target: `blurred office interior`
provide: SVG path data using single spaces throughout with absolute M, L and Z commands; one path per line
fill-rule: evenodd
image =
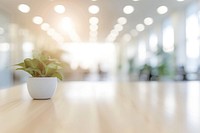
M 24 83 L 29 75 L 21 71 L 16 71 L 12 65 L 22 61 L 24 58 L 31 57 L 33 50 L 44 50 L 54 57 L 64 62 L 65 66 L 63 70 L 64 81 L 114 81 L 118 82 L 135 81 L 175 81 L 196 80 L 200 80 L 200 1 L 198 0 L 83 0 L 0 0 L 0 88 L 11 86 L 17 84 Z

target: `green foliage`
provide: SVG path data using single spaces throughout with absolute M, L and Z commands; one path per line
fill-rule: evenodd
M 24 59 L 24 61 L 18 64 L 16 64 L 16 66 L 20 67 L 15 70 L 22 70 L 28 73 L 34 77 L 56 77 L 61 80 L 62 80 L 62 76 L 60 72 L 60 71 L 62 68 L 62 63 L 56 59 L 54 59 L 44 53 L 40 52 L 34 52 L 33 54 L 33 58 L 28 58 Z

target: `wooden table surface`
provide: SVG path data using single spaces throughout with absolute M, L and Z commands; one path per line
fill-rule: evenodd
M 99 82 L 60 82 L 54 97 L 50 100 L 32 100 L 26 88 L 26 84 L 21 85 L 6 89 L 0 90 L 0 133 L 200 133 L 200 82 L 143 82 L 121 83 Z

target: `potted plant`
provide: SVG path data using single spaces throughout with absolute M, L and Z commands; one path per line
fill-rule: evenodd
M 15 65 L 19 67 L 15 70 L 22 70 L 30 74 L 33 77 L 28 78 L 27 83 L 28 92 L 33 99 L 50 99 L 53 95 L 57 86 L 57 78 L 61 80 L 62 80 L 62 76 L 60 72 L 60 69 L 62 69 L 62 63 L 60 62 L 56 59 L 54 59 L 47 55 L 43 52 L 33 52 L 33 58 L 28 58 L 24 59 L 24 61 L 18 64 Z

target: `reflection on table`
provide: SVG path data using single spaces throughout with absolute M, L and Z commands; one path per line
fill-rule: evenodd
M 59 83 L 55 96 L 50 100 L 32 100 L 27 91 L 25 84 L 6 89 L 0 90 L 0 125 L 1 133 L 28 133 L 44 132 L 53 133 L 64 133 L 68 132 L 73 133 L 148 133 L 200 133 L 200 82 L 196 82 L 134 82 L 130 83 L 98 82 L 63 82 Z

